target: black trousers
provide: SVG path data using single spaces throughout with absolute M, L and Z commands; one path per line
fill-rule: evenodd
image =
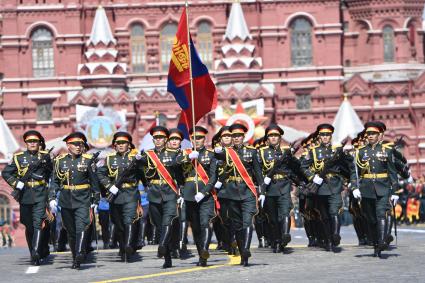
M 61 208 L 61 213 L 63 225 L 66 230 L 68 235 L 68 239 L 70 246 L 75 245 L 76 238 L 76 234 L 85 231 L 91 223 L 90 210 L 90 206 L 86 207 L 81 207 L 73 209 Z

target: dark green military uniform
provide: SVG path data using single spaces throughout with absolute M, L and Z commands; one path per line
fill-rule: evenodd
M 397 174 L 394 165 L 391 146 L 380 143 L 374 145 L 368 144 L 359 148 L 356 152 L 356 162 L 360 176 L 359 188 L 357 185 L 356 180 L 352 180 L 352 186 L 353 190 L 358 188 L 361 193 L 361 201 L 362 211 L 366 218 L 368 225 L 375 247 L 375 255 L 380 255 L 380 252 L 386 248 L 386 243 L 384 242 L 386 238 L 386 212 L 388 207 L 389 199 L 393 190 L 397 190 L 398 184 Z
M 216 158 L 225 161 L 224 166 L 224 171 L 229 173 L 223 183 L 229 203 L 228 213 L 233 222 L 236 235 L 236 239 L 241 256 L 241 265 L 247 266 L 249 257 L 251 256 L 250 249 L 253 228 L 252 226 L 254 216 L 258 213 L 257 204 L 257 196 L 258 192 L 253 192 L 241 176 L 236 166 L 230 157 L 229 152 L 229 148 L 225 148 L 224 153 L 216 154 Z M 263 183 L 263 178 L 258 155 L 255 148 L 241 144 L 241 145 L 231 147 L 235 151 L 250 177 L 252 182 Z M 240 124 L 233 124 L 230 128 L 232 135 L 247 132 L 247 128 Z M 212 177 L 214 181 L 218 177 Z
M 173 221 L 177 219 L 177 205 L 176 201 L 178 196 L 178 184 L 174 181 L 176 178 L 175 174 L 176 162 L 176 158 L 178 151 L 164 148 L 155 148 L 142 154 L 141 162 L 143 166 L 148 186 L 149 214 L 153 223 L 156 227 L 161 227 L 161 233 L 158 251 L 158 255 L 165 258 L 164 268 L 172 267 L 171 256 L 171 251 L 173 248 L 173 243 L 171 238 Z M 147 154 L 152 154 L 154 153 L 173 179 L 168 181 L 174 182 L 174 185 L 168 183 L 161 174 L 158 168 L 159 167 L 151 157 Z M 157 136 L 162 136 L 167 139 L 169 135 L 168 129 L 162 126 L 158 126 L 151 129 L 151 134 L 154 138 Z M 175 185 L 175 190 L 171 187 Z
M 78 156 L 74 156 L 70 154 L 62 154 L 55 159 L 54 166 L 54 172 L 51 184 L 52 194 L 48 197 L 55 200 L 57 192 L 60 192 L 58 204 L 61 208 L 61 212 L 63 224 L 67 232 L 68 236 L 69 245 L 71 249 L 74 261 L 73 268 L 79 268 L 80 263 L 83 261 L 85 252 L 84 245 L 85 238 L 87 237 L 86 232 L 93 216 L 90 211 L 92 193 L 99 194 L 99 185 L 96 173 L 96 165 L 92 154 L 82 154 Z M 75 135 L 73 134 L 64 139 L 66 141 L 71 136 Z
M 192 161 L 189 157 L 189 151 L 187 150 L 181 153 L 177 158 L 177 163 L 182 164 L 185 178 L 185 184 L 181 192 L 185 202 L 187 220 L 190 221 L 196 246 L 200 257 L 200 265 L 206 265 L 206 261 L 209 257 L 209 252 L 208 252 L 213 230 L 212 224 L 212 220 L 215 216 L 215 210 L 214 199 L 212 194 L 213 186 L 207 186 L 202 179 L 198 174 L 197 185 L 195 178 L 196 173 Z M 205 173 L 208 174 L 210 169 L 211 162 L 213 161 L 214 153 L 204 147 L 198 150 L 199 154 L 197 161 L 203 168 Z M 206 196 L 198 203 L 194 198 L 198 191 Z
M 129 170 L 132 172 L 126 172 L 126 178 L 123 180 L 118 192 L 114 197 L 110 196 L 112 200 L 110 207 L 112 223 L 114 223 L 120 246 L 121 255 L 124 256 L 124 250 L 127 256 L 131 256 L 136 248 L 132 241 L 136 229 L 133 225 L 139 216 L 137 210 L 140 198 L 138 187 L 139 182 L 143 173 L 142 168 L 138 161 L 133 161 L 138 154 L 137 150 L 130 150 L 123 154 L 116 152 L 110 154 L 106 157 L 105 164 L 98 170 L 97 174 L 100 182 L 106 190 L 109 196 L 109 189 L 115 184 L 115 181 L 124 170 Z M 134 162 L 132 168 L 129 168 L 131 163 Z
M 288 178 L 292 171 L 283 163 L 277 164 L 278 160 L 282 160 L 283 156 L 290 148 L 286 146 L 279 147 L 267 146 L 259 149 L 259 155 L 264 175 L 271 179 L 270 184 L 266 186 L 264 193 L 266 197 L 265 204 L 265 208 L 273 233 L 272 238 L 277 246 L 282 245 L 282 247 L 286 246 L 289 242 L 291 238 L 289 233 L 290 229 L 290 217 L 289 213 L 292 208 L 291 191 L 292 181 Z
M 340 241 L 339 228 L 340 230 L 339 212 L 342 206 L 342 199 L 341 194 L 343 187 L 342 166 L 346 167 L 348 163 L 337 163 L 327 172 L 326 176 L 323 176 L 323 183 L 318 186 L 316 199 L 317 208 L 320 213 L 322 227 L 325 239 L 325 248 L 328 250 L 339 245 Z M 320 174 L 321 174 L 326 162 L 332 158 L 337 150 L 340 150 L 341 145 L 337 145 L 331 146 L 330 143 L 326 145 L 322 144 L 310 147 L 308 151 L 306 152 L 301 164 L 302 170 L 309 181 L 313 182 L 314 178 Z M 329 134 L 333 133 L 333 129 L 332 125 L 326 124 L 321 124 L 316 128 L 319 135 L 323 132 Z
M 43 151 L 33 152 L 25 151 L 14 154 L 13 159 L 2 171 L 2 175 L 5 180 L 11 187 L 16 188 L 17 183 L 26 173 L 28 166 L 37 162 L 41 159 L 45 160 L 39 168 L 33 172 L 20 193 L 20 221 L 25 227 L 25 235 L 28 246 L 33 256 L 37 252 L 41 258 L 47 257 L 49 251 L 48 248 L 41 251 L 40 247 L 41 241 L 41 231 L 43 227 L 43 222 L 47 218 L 46 209 L 48 197 L 48 190 L 47 185 L 50 178 L 53 166 L 47 151 Z

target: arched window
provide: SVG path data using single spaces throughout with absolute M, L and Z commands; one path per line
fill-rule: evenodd
M 296 18 L 292 23 L 290 27 L 291 31 L 291 61 L 293 66 L 297 66 L 312 65 L 312 27 L 309 21 L 303 18 Z
M 161 70 L 164 72 L 168 71 L 168 69 L 171 57 L 171 51 L 173 43 L 173 40 L 177 31 L 177 25 L 175 24 L 167 24 L 161 31 L 160 35 L 160 39 L 161 61 Z
M 131 50 L 131 58 L 132 70 L 134 73 L 138 73 L 145 72 L 146 58 L 146 45 L 143 26 L 139 24 L 131 26 L 131 36 L 130 40 Z
M 51 32 L 45 28 L 40 28 L 33 32 L 31 39 L 32 43 L 32 59 L 33 73 L 34 77 L 48 77 L 54 75 L 54 56 L 53 41 L 53 37 Z
M 0 195 L 0 221 L 4 221 L 9 222 L 11 217 L 11 212 L 8 198 L 6 196 L 2 195 Z
M 202 61 L 209 69 L 212 67 L 213 57 L 213 43 L 211 29 L 211 25 L 207 22 L 201 22 L 198 27 L 197 40 L 197 50 Z
M 394 40 L 394 31 L 392 27 L 387 25 L 383 29 L 384 57 L 384 62 L 394 62 L 395 51 Z

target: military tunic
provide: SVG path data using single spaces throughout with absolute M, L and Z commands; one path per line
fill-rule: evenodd
M 141 162 L 144 167 L 144 170 L 148 186 L 147 191 L 149 203 L 149 214 L 154 225 L 158 227 L 170 225 L 177 216 L 177 206 L 176 202 L 177 196 L 176 192 L 172 189 L 165 179 L 160 174 L 153 160 L 145 153 L 142 154 Z M 159 150 L 158 149 L 150 150 L 155 152 L 161 162 L 167 169 L 173 179 L 176 180 L 177 178 L 175 174 L 176 170 L 173 170 L 178 166 L 176 163 L 176 158 L 178 151 L 164 148 Z
M 185 201 L 187 220 L 192 222 L 192 229 L 198 230 L 199 228 L 203 229 L 208 227 L 210 222 L 215 216 L 214 207 L 214 200 L 211 191 L 213 188 L 204 183 L 199 174 L 196 187 L 195 178 L 196 173 L 192 161 L 189 157 L 189 151 L 182 151 L 177 158 L 177 163 L 183 165 L 183 170 L 185 178 L 185 184 L 182 190 L 182 195 Z M 208 174 L 210 170 L 210 166 L 214 156 L 213 152 L 204 147 L 199 150 L 198 163 L 203 167 L 206 174 Z M 205 195 L 205 196 L 200 203 L 196 203 L 195 198 L 194 198 L 197 192 L 196 189 Z
M 363 201 L 369 202 L 365 199 L 373 199 L 376 204 L 376 218 L 372 216 L 374 213 L 368 213 L 369 221 L 375 222 L 377 218 L 380 219 L 385 217 L 385 213 L 389 200 L 389 198 L 393 191 L 397 190 L 398 186 L 397 172 L 394 165 L 391 146 L 379 143 L 375 145 L 367 145 L 359 148 L 356 152 L 356 162 L 360 176 L 359 188 Z M 352 187 L 357 188 L 356 180 L 352 180 Z
M 107 156 L 104 165 L 97 171 L 97 175 L 101 184 L 105 188 L 107 196 L 109 194 L 109 190 L 115 183 L 115 181 L 124 170 L 131 170 L 123 182 L 117 194 L 113 199 L 111 205 L 111 215 L 114 223 L 118 229 L 122 230 L 124 225 L 130 225 L 136 220 L 137 214 L 137 209 L 140 198 L 140 194 L 138 189 L 138 185 L 141 180 L 141 177 L 143 173 L 140 162 L 136 161 L 132 168 L 128 169 L 137 154 L 137 150 L 133 150 L 122 154 L 115 152 Z
M 322 204 L 321 211 L 322 216 L 336 216 L 342 206 L 342 200 L 341 193 L 343 189 L 343 179 L 340 173 L 341 171 L 340 164 L 336 164 L 324 178 L 323 182 L 319 187 L 317 193 L 320 203 Z M 309 181 L 312 181 L 316 174 L 320 174 L 323 169 L 325 161 L 331 158 L 340 145 L 336 146 L 326 145 L 321 144 L 319 145 L 313 146 L 304 154 L 304 158 L 302 160 L 301 167 L 305 175 Z
M 282 221 L 284 216 L 289 216 L 289 213 L 292 208 L 292 204 L 290 192 L 292 184 L 289 176 L 292 172 L 285 163 L 277 164 L 278 160 L 282 160 L 285 153 L 291 149 L 286 146 L 278 147 L 276 148 L 272 146 L 267 146 L 259 149 L 259 153 L 261 164 L 263 171 L 263 175 L 268 177 L 271 179 L 271 183 L 267 185 L 264 192 L 266 196 L 265 207 L 267 214 L 272 225 L 276 225 Z
M 80 233 L 86 230 L 90 224 L 91 220 L 90 210 L 90 206 L 92 202 L 92 194 L 99 194 L 99 185 L 96 173 L 96 165 L 91 154 L 84 154 L 74 157 L 70 154 L 63 154 L 56 158 L 54 164 L 54 172 L 51 184 L 50 199 L 55 199 L 57 192 L 60 192 L 58 204 L 61 208 L 62 219 L 64 226 L 67 231 L 70 243 L 74 243 L 76 234 Z
M 238 171 L 235 165 L 229 155 L 227 147 L 223 154 L 216 154 L 216 158 L 224 160 L 224 171 L 229 172 L 223 183 L 226 191 L 226 196 L 229 201 L 229 215 L 232 219 L 235 231 L 239 231 L 252 226 L 253 218 L 257 212 L 257 200 L 254 194 L 244 181 Z M 243 145 L 241 147 L 233 147 L 253 181 L 261 184 L 263 180 L 259 158 L 255 148 Z M 212 177 L 213 180 L 217 180 L 217 177 Z
M 15 188 L 17 183 L 26 173 L 28 166 L 37 162 L 44 157 L 44 162 L 31 176 L 20 193 L 21 194 L 20 203 L 20 221 L 28 230 L 37 229 L 41 229 L 43 220 L 46 218 L 46 208 L 48 196 L 48 184 L 52 171 L 52 163 L 47 151 L 41 151 L 34 153 L 28 151 L 25 151 L 14 154 L 12 161 L 2 170 L 2 175 L 5 180 L 11 187 Z

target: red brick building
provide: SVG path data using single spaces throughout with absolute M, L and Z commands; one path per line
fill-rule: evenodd
M 326 0 L 276 0 L 244 1 L 240 3 L 229 1 L 191 1 L 190 14 L 190 27 L 192 36 L 202 59 L 209 68 L 217 85 L 220 105 L 230 105 L 239 100 L 265 99 L 265 114 L 270 120 L 307 132 L 313 131 L 318 122 L 332 122 L 345 94 L 362 120 L 378 119 L 387 123 L 390 137 L 404 135 L 408 145 L 407 156 L 414 169 L 413 174 L 418 177 L 425 162 L 425 84 L 422 15 L 425 0 Z M 108 1 L 42 0 L 3 0 L 0 9 L 0 42 L 1 114 L 18 141 L 25 130 L 35 128 L 43 132 L 47 140 L 66 135 L 76 126 L 76 104 L 109 107 L 126 112 L 127 129 L 139 140 L 155 118 L 154 111 L 158 111 L 167 125 L 171 127 L 177 124 L 179 109 L 172 96 L 166 92 L 166 82 L 171 46 L 183 4 L 175 1 L 112 0 Z M 213 128 L 213 113 L 202 122 Z M 8 191 L 7 186 L 2 182 L 0 191 Z M 13 203 L 4 192 L 5 203 Z

